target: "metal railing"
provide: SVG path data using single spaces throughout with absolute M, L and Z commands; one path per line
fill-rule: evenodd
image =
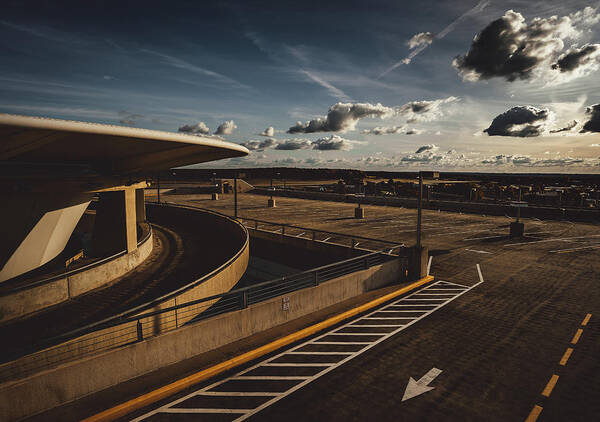
M 405 270 L 408 266 L 408 259 L 405 248 L 401 245 L 388 245 L 385 251 L 372 252 L 360 256 L 284 277 L 260 283 L 247 287 L 137 315 L 118 318 L 91 325 L 77 331 L 78 337 L 61 344 L 56 345 L 0 366 L 0 382 L 21 378 L 72 360 L 78 359 L 104 351 L 141 341 L 145 338 L 176 329 L 184 325 L 225 313 L 243 309 L 253 304 L 258 303 L 299 290 L 317 286 L 322 282 L 398 259 L 402 269 L 401 274 L 405 274 Z M 47 342 L 56 344 L 56 338 L 47 340 Z
M 246 217 L 238 217 L 238 220 L 248 228 L 254 230 L 280 234 L 286 236 L 306 239 L 319 242 L 323 242 L 346 247 L 353 249 L 361 249 L 365 251 L 384 251 L 391 248 L 396 248 L 404 245 L 397 242 L 376 239 L 360 236 L 298 226 L 292 224 L 278 223 Z

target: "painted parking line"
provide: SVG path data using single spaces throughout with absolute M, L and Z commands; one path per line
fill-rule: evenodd
M 469 286 L 443 281 L 439 281 L 347 322 L 298 345 L 266 359 L 229 377 L 220 380 L 155 409 L 133 420 L 135 422 L 172 413 L 183 414 L 188 413 L 211 420 L 211 415 L 226 414 L 232 415 L 232 420 L 241 421 L 246 419 L 365 352 L 385 340 L 401 332 L 482 283 L 482 278 L 479 283 Z M 440 290 L 447 291 L 442 299 L 437 296 L 427 296 L 435 293 L 439 294 Z M 427 297 L 420 300 L 414 297 Z
M 565 242 L 572 241 L 578 239 L 590 239 L 600 237 L 600 234 L 596 235 L 590 235 L 570 237 L 560 238 L 545 239 L 541 240 L 526 242 L 513 243 L 505 245 L 503 247 L 521 246 L 530 244 L 541 243 L 553 242 L 562 241 L 567 241 Z
M 600 244 L 593 244 L 593 245 L 571 248 L 555 250 L 551 250 L 550 253 L 566 253 L 580 251 L 585 250 L 600 249 Z

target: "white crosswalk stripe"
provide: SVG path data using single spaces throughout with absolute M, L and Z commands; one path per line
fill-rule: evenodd
M 322 376 L 417 322 L 479 285 L 482 281 L 470 287 L 450 282 L 438 281 L 407 296 L 401 298 L 325 332 L 239 372 L 155 409 L 133 420 L 133 422 L 142 421 L 157 414 L 186 413 L 203 416 L 203 420 L 210 420 L 211 415 L 227 413 L 237 416 L 234 421 L 242 421 Z M 213 401 L 203 407 L 193 403 L 186 407 L 185 401 L 192 401 L 200 398 L 205 398 L 229 400 L 236 398 L 242 400 L 253 398 L 257 400 L 254 407 L 250 409 L 247 402 L 239 402 L 239 406 L 216 408 Z M 288 372 L 303 368 L 307 371 L 317 372 L 312 375 L 296 374 Z M 391 331 L 387 332 L 370 332 L 371 329 L 388 327 Z M 341 330 L 365 328 L 366 332 L 340 332 Z M 379 313 L 383 315 L 393 313 L 413 314 L 401 316 L 374 316 Z M 269 370 L 268 375 L 257 375 L 256 371 L 263 371 Z M 443 299 L 435 294 L 444 290 Z M 272 371 L 280 370 L 285 372 L 277 374 Z M 346 335 L 348 341 L 340 341 Z M 405 310 L 410 306 L 413 310 Z

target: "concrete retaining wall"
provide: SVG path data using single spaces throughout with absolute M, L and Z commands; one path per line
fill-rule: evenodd
M 21 380 L 0 385 L 0 420 L 13 421 L 29 416 L 99 391 L 222 346 L 356 296 L 370 290 L 396 282 L 401 268 L 400 260 L 395 260 L 325 282 L 318 286 L 301 290 L 285 295 L 289 300 L 289 310 L 284 310 L 281 297 L 253 305 L 245 309 L 217 316 L 151 338 L 49 370 Z
M 199 271 L 203 270 L 207 273 L 216 272 L 212 276 L 158 303 L 151 309 L 146 308 L 137 315 L 171 307 L 180 304 L 229 291 L 238 282 L 245 272 L 249 262 L 249 244 L 246 232 L 240 224 L 229 218 L 200 210 L 181 209 L 176 207 L 150 206 L 154 215 L 160 214 L 161 218 L 172 218 L 185 225 L 209 232 L 216 229 L 223 235 L 227 236 L 230 249 L 217 261 L 211 261 L 209 266 L 198 256 Z M 28 355 L 16 360 L 0 365 L 0 380 L 9 379 L 23 373 L 21 368 L 30 368 L 28 373 L 37 368 L 40 362 L 47 366 L 78 359 L 87 355 L 138 340 L 136 321 L 130 323 L 97 331 L 40 351 Z M 204 302 L 181 310 L 175 310 L 140 319 L 143 336 L 147 338 L 181 326 L 214 304 L 216 300 Z M 215 270 L 228 263 L 220 272 Z
M 423 200 L 423 208 L 436 210 L 491 215 L 501 215 L 516 216 L 516 207 L 504 204 L 434 200 Z M 596 222 L 600 219 L 600 211 L 591 209 L 561 208 L 531 206 L 521 209 L 521 217 L 526 218 L 534 217 L 542 219 Z M 300 191 L 296 190 L 274 191 L 260 188 L 256 188 L 251 192 L 257 194 L 299 198 L 304 199 L 358 203 L 358 198 L 347 195 L 335 193 Z M 417 208 L 417 198 L 406 198 L 375 196 L 360 197 L 360 204 L 366 204 Z
M 133 269 L 149 256 L 153 248 L 153 239 L 151 234 L 146 240 L 139 245 L 137 249 L 128 254 L 121 255 L 111 260 L 73 274 L 55 279 L 43 284 L 4 295 L 0 297 L 0 323 L 5 321 L 30 314 L 50 306 L 58 304 L 69 299 L 103 286 Z

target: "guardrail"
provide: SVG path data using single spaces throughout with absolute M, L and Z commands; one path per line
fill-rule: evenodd
M 364 255 L 262 283 L 158 310 L 97 323 L 76 331 L 79 337 L 0 366 L 0 382 L 24 377 L 74 359 L 78 359 L 111 349 L 140 341 L 150 336 L 176 329 L 184 325 L 225 313 L 243 309 L 251 305 L 298 290 L 316 286 L 326 281 L 399 258 L 403 275 L 408 267 L 408 258 L 405 248 L 401 245 L 395 245 L 383 251 L 372 252 Z M 47 339 L 47 343 L 56 343 L 57 338 Z M 159 333 L 155 328 L 160 327 Z
M 296 237 L 334 244 L 347 247 L 354 249 L 361 249 L 369 251 L 383 251 L 387 247 L 394 247 L 403 246 L 405 245 L 395 242 L 333 232 L 317 229 L 303 227 L 290 224 L 276 223 L 252 218 L 242 217 L 238 217 L 238 220 L 248 228 L 273 233 L 278 233 L 284 236 Z

